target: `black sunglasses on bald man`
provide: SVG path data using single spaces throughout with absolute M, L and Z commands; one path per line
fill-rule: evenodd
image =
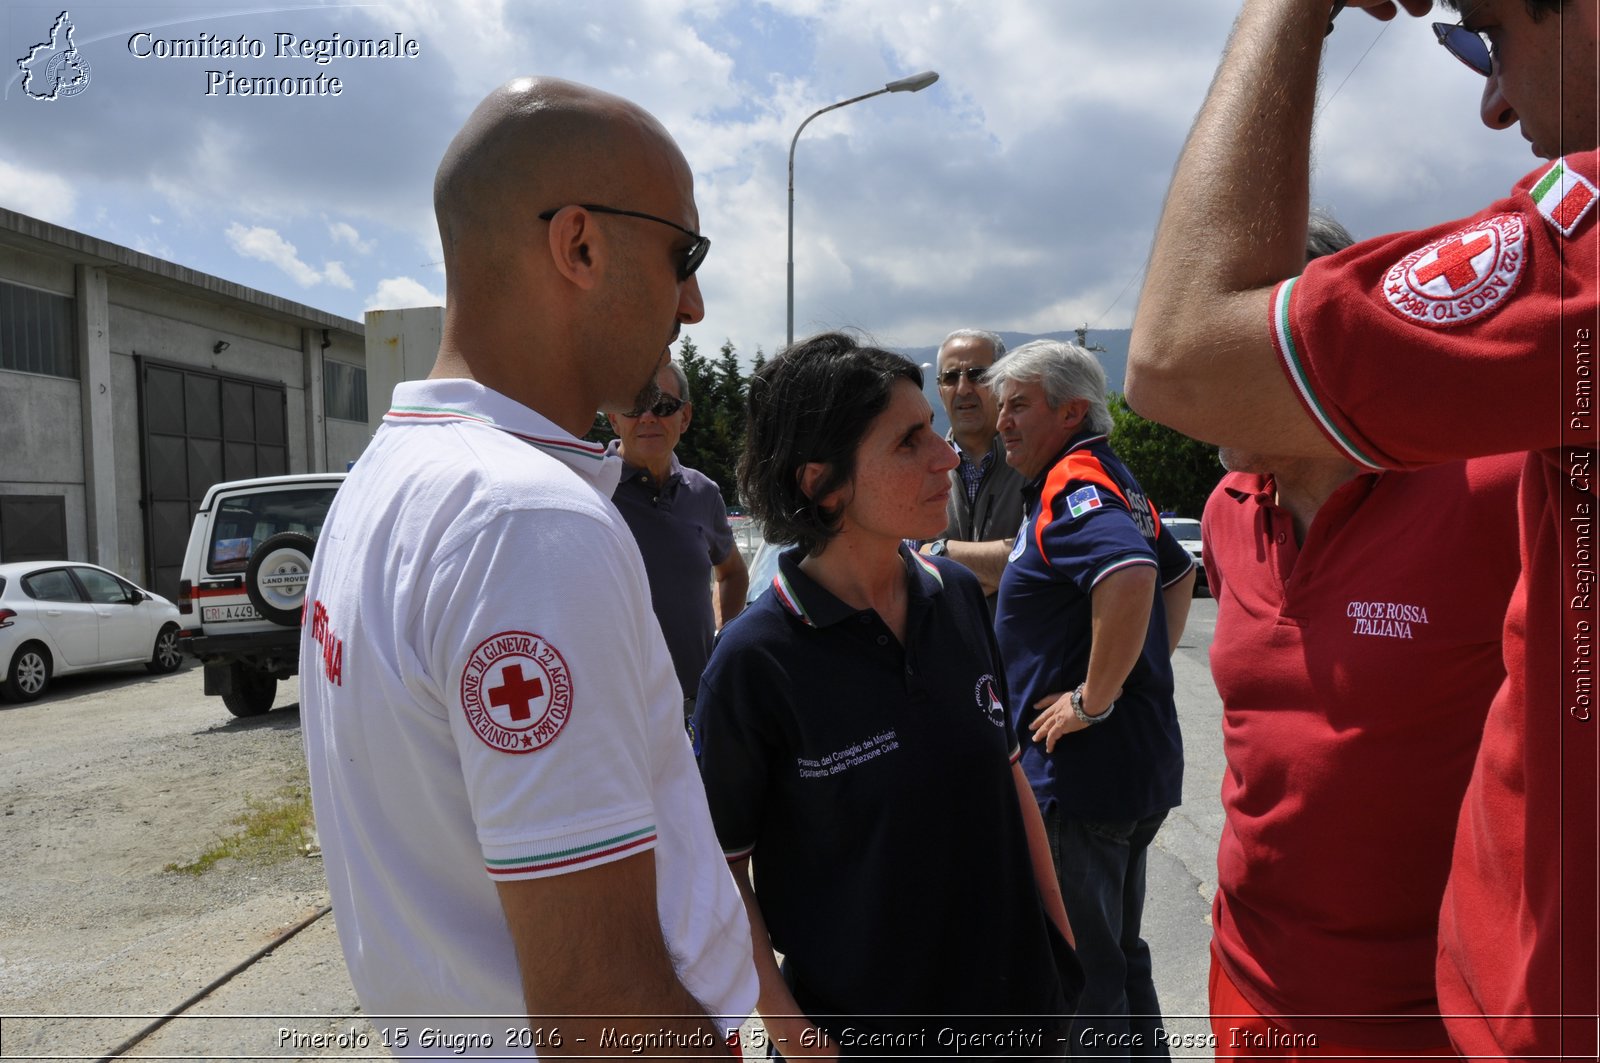
M 709 249 L 710 242 L 708 238 L 669 220 L 646 213 L 594 204 L 574 204 L 590 212 L 649 220 L 672 228 L 694 239 L 694 243 L 687 248 L 678 268 L 678 280 L 685 283 L 696 272 L 704 260 Z M 550 221 L 564 207 L 544 211 L 538 215 L 539 220 Z

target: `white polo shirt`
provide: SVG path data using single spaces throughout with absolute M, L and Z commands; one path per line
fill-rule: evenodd
M 433 380 L 399 384 L 383 425 L 340 489 L 316 547 L 302 637 L 302 712 L 316 817 L 340 938 L 362 1008 L 372 1015 L 525 1015 L 519 968 L 495 887 L 497 881 L 565 874 L 654 849 L 661 926 L 686 988 L 715 1015 L 736 1025 L 754 1009 L 757 987 L 745 912 L 715 836 L 682 719 L 681 691 L 651 607 L 645 570 L 631 533 L 610 500 L 621 463 L 511 399 L 468 380 Z M 456 1022 L 449 1030 L 498 1032 L 521 1022 Z M 491 1050 L 528 1055 L 498 1035 Z

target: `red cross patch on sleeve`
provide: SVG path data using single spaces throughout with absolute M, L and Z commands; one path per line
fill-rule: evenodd
M 1383 279 L 1383 293 L 1390 308 L 1405 319 L 1434 328 L 1458 327 L 1489 313 L 1505 302 L 1518 285 L 1526 259 L 1526 230 L 1521 215 L 1506 213 L 1476 222 L 1411 253 L 1388 270 Z
M 570 717 L 573 693 L 571 675 L 561 654 L 538 634 L 508 630 L 483 639 L 470 656 L 461 679 L 461 705 L 471 728 L 491 748 L 520 755 L 541 749 L 555 739 Z

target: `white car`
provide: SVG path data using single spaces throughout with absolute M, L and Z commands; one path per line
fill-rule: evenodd
M 1202 552 L 1201 521 L 1191 518 L 1162 516 L 1162 524 L 1167 527 L 1190 554 L 1196 566 L 1195 594 L 1199 595 L 1203 592 L 1210 592 Z
M 61 561 L 0 563 L 0 662 L 6 667 L 0 691 L 8 701 L 29 702 L 42 695 L 55 675 L 142 663 L 153 673 L 173 672 L 183 663 L 178 641 L 179 617 L 176 605 L 103 568 L 85 563 Z

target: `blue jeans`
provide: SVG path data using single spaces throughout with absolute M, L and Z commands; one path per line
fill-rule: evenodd
M 1053 808 L 1045 817 L 1047 835 L 1086 982 L 1071 1028 L 1070 1050 L 1074 1058 L 1169 1058 L 1152 972 L 1151 952 L 1140 934 L 1146 886 L 1147 850 L 1167 815 L 1165 811 L 1140 821 L 1104 822 L 1075 819 Z

